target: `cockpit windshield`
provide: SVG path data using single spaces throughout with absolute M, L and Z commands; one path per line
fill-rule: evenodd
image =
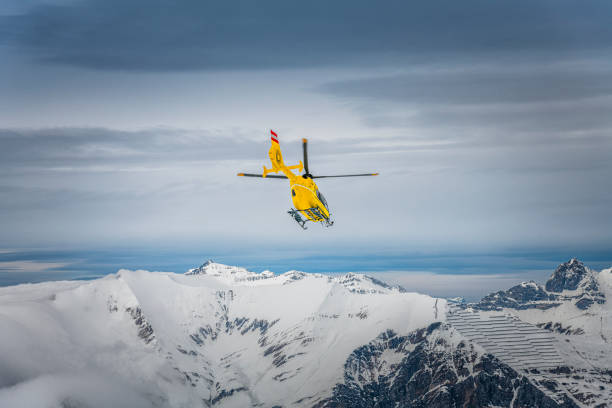
M 327 209 L 328 205 L 327 202 L 325 198 L 319 190 L 317 190 L 317 196 L 318 198 Z

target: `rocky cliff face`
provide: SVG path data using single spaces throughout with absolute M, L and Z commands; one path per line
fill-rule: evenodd
M 566 290 L 576 290 L 581 282 L 587 277 L 588 271 L 583 264 L 583 263 L 574 258 L 568 262 L 561 264 L 554 272 L 545 285 L 547 291 L 560 293 Z
M 558 402 L 546 395 L 525 376 L 519 373 L 473 343 L 463 338 L 448 325 L 435 323 L 425 328 L 415 331 L 406 336 L 401 336 L 391 331 L 383 333 L 370 343 L 353 351 L 344 366 L 344 382 L 334 387 L 333 396 L 319 403 L 315 407 L 350 407 L 354 408 L 379 407 L 428 407 L 433 408 L 464 407 L 577 407 L 570 397 Z
M 560 265 L 543 286 L 532 281 L 522 283 L 504 291 L 499 291 L 485 297 L 480 301 L 470 306 L 482 310 L 498 310 L 509 308 L 520 310 L 529 309 L 548 309 L 557 307 L 566 302 L 571 302 L 578 308 L 582 310 L 588 309 L 595 303 L 601 304 L 605 303 L 605 295 L 600 289 L 597 277 L 598 273 L 589 269 L 581 262 L 576 259 L 572 259 Z
M 562 356 L 563 364 L 552 370 L 538 370 L 537 375 L 541 375 L 543 380 L 537 383 L 555 393 L 561 388 L 578 403 L 588 406 L 612 406 L 612 372 L 609 368 L 612 364 L 612 306 L 609 300 L 612 296 L 612 268 L 597 272 L 592 270 L 576 259 L 571 260 L 558 266 L 544 285 L 540 285 L 534 282 L 525 282 L 509 289 L 488 295 L 479 302 L 471 304 L 457 304 L 465 313 L 470 312 L 477 316 L 495 316 L 499 318 L 503 316 L 533 325 L 550 332 L 551 341 Z
M 504 291 L 500 291 L 486 296 L 473 306 L 481 310 L 497 310 L 503 308 L 528 309 L 529 308 L 550 308 L 558 305 L 557 296 L 548 292 L 540 285 L 532 281 L 528 282 L 524 282 L 509 289 Z

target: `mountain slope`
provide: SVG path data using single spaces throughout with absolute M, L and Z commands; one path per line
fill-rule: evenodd
M 596 273 L 574 260 L 557 270 L 546 288 L 531 282 L 488 296 L 477 304 L 463 305 L 465 314 L 456 314 L 457 306 L 448 307 L 448 301 L 406 291 L 361 274 L 333 276 L 292 271 L 277 276 L 269 271 L 258 273 L 209 261 L 183 274 L 125 270 L 91 282 L 56 282 L 0 288 L 0 406 L 41 407 L 246 407 L 476 407 L 480 406 L 549 407 L 604 406 L 612 400 L 607 388 L 612 380 L 605 368 L 610 356 L 608 325 L 597 330 L 594 321 L 609 322 L 610 270 Z M 542 346 L 543 353 L 559 353 L 565 365 L 521 365 L 502 348 L 495 346 L 505 334 L 486 328 L 471 330 L 478 319 L 502 322 L 506 315 L 530 327 L 541 342 L 540 332 L 559 337 L 561 341 Z M 567 330 L 555 330 L 557 322 L 565 329 L 573 315 L 582 317 Z M 513 330 L 524 331 L 518 323 Z
M 549 370 L 547 375 L 552 387 L 566 389 L 577 401 L 590 406 L 612 406 L 612 301 L 612 269 L 605 269 L 599 272 L 590 269 L 575 258 L 558 266 L 544 286 L 533 282 L 524 282 L 505 291 L 500 291 L 483 298 L 480 302 L 462 306 L 467 310 L 481 316 L 494 315 L 506 315 L 548 331 L 555 340 L 555 346 L 564 363 L 555 370 Z
M 98 376 L 112 389 L 117 378 L 135 393 L 134 399 L 162 406 L 220 405 L 225 406 L 264 406 L 314 403 L 331 394 L 333 386 L 342 375 L 344 362 L 354 349 L 368 342 L 389 328 L 403 334 L 443 318 L 444 301 L 390 287 L 364 275 L 350 274 L 338 277 L 292 272 L 276 276 L 271 273 L 256 274 L 242 269 L 210 262 L 184 275 L 124 270 L 97 281 L 24 285 L 0 290 L 0 332 L 11 334 L 1 338 L 0 399 L 23 395 L 37 382 L 49 381 L 66 372 L 68 384 L 75 377 Z
M 479 310 L 505 310 L 528 322 L 562 334 L 585 334 L 591 337 L 598 337 L 606 343 L 612 338 L 612 308 L 610 300 L 612 296 L 612 269 L 606 269 L 599 272 L 590 269 L 575 258 L 558 266 L 544 286 L 533 282 L 524 282 L 505 291 L 500 291 L 485 297 L 479 302 L 469 306 Z
M 557 403 L 533 384 L 528 377 L 520 374 L 477 345 L 468 341 L 450 326 L 438 322 L 405 336 L 400 336 L 391 331 L 383 333 L 370 343 L 355 350 L 345 364 L 344 382 L 335 387 L 333 396 L 317 405 L 321 407 L 373 407 L 377 406 L 414 407 L 524 407 L 556 407 L 560 406 L 575 407 L 574 403 L 569 397 Z

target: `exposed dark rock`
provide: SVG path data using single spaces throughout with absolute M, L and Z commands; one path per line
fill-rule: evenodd
M 370 293 L 374 293 L 380 291 L 376 289 L 366 289 L 362 287 L 361 282 L 368 282 L 383 289 L 395 289 L 402 293 L 407 291 L 404 288 L 398 285 L 392 286 L 384 282 L 370 276 L 366 275 L 361 275 L 353 273 L 347 273 L 339 278 L 339 283 L 346 287 L 350 291 L 353 293 L 365 294 Z M 327 279 L 333 279 L 331 276 Z
M 235 393 L 245 391 L 248 389 L 245 387 L 237 387 L 239 388 L 235 388 L 228 390 L 222 389 L 217 395 L 217 396 L 212 399 L 212 405 L 214 405 L 223 399 L 233 395 Z
M 266 340 L 264 336 L 271 327 L 275 325 L 280 320 L 269 321 L 261 319 L 252 319 L 244 317 L 236 318 L 233 320 L 228 320 L 227 313 L 227 308 L 222 308 L 223 312 L 219 317 L 214 327 L 209 324 L 204 327 L 200 327 L 196 333 L 190 334 L 190 339 L 199 346 L 203 346 L 206 340 L 215 341 L 223 330 L 227 334 L 232 334 L 234 330 L 239 331 L 242 336 L 250 332 L 258 331 L 261 336 L 259 340 L 260 344 Z M 218 293 L 218 296 L 224 298 L 225 294 Z M 223 306 L 220 302 L 220 306 Z
M 554 322 L 549 322 L 545 323 L 540 323 L 535 325 L 538 327 L 547 330 L 561 334 L 572 335 L 580 335 L 584 334 L 584 330 L 580 328 L 576 328 L 574 329 L 570 326 L 564 326 L 558 322 L 552 323 Z
M 556 374 L 567 374 L 569 375 L 572 371 L 570 367 L 566 366 L 560 366 L 558 367 L 550 370 L 551 373 Z
M 284 284 L 288 284 L 294 281 L 298 281 L 303 279 L 308 275 L 304 272 L 298 271 L 292 271 L 284 274 L 288 279 L 288 281 Z
M 177 348 L 177 350 L 181 353 L 185 355 L 197 356 L 197 352 L 193 350 L 187 350 L 182 347 L 183 346 L 178 345 Z
M 546 290 L 550 292 L 561 292 L 564 290 L 576 290 L 583 278 L 587 275 L 587 271 L 582 262 L 581 262 L 574 258 L 568 262 L 561 264 L 555 271 L 551 277 L 546 283 Z
M 504 308 L 526 309 L 531 308 L 542 308 L 543 305 L 547 308 L 558 306 L 561 303 L 547 303 L 557 299 L 556 295 L 548 293 L 542 286 L 532 281 L 519 284 L 505 291 L 501 291 L 485 296 L 481 301 L 476 304 L 477 308 L 481 310 L 494 310 Z M 546 304 L 537 303 L 545 300 Z
M 579 309 L 584 310 L 588 309 L 594 302 L 595 301 L 591 298 L 583 298 L 579 300 L 574 304 L 579 308 Z
M 210 265 L 214 264 L 215 263 L 212 259 L 208 259 L 208 260 L 198 267 L 190 270 L 185 274 L 190 275 L 206 274 L 206 268 Z
M 131 308 L 133 307 L 129 307 L 125 309 L 130 315 L 134 321 L 138 329 L 138 336 L 147 344 L 151 343 L 155 338 L 155 336 L 153 328 L 143 314 L 140 307 Z
M 282 343 L 270 347 L 264 351 L 266 352 L 262 355 L 267 356 L 271 354 L 276 353 L 284 348 L 287 344 L 288 343 Z
M 332 397 L 316 403 L 315 407 L 348 407 L 352 408 L 371 407 L 461 407 L 510 406 L 514 399 L 514 407 L 577 407 L 569 397 L 560 404 L 549 397 L 526 377 L 519 374 L 506 364 L 489 354 L 482 354 L 476 351 L 473 344 L 464 339 L 455 345 L 449 343 L 451 331 L 447 326 L 437 323 L 426 328 L 415 331 L 406 336 L 399 336 L 391 331 L 384 332 L 374 341 L 355 350 L 345 364 L 344 382 L 335 386 Z M 403 356 L 399 363 L 389 365 L 382 356 L 386 353 L 393 352 Z
M 545 310 L 559 306 L 564 302 L 571 301 L 578 308 L 582 310 L 588 310 L 594 303 L 605 304 L 605 295 L 600 291 L 595 274 L 575 258 L 568 262 L 561 264 L 554 272 L 546 283 L 545 287 L 532 281 L 519 284 L 507 290 L 489 294 L 476 303 L 468 305 L 475 309 L 482 310 L 501 310 L 505 308 L 510 308 L 518 310 L 531 309 Z M 562 293 L 567 290 L 576 293 Z M 460 308 L 469 306 L 459 304 Z
M 364 318 L 365 320 L 368 316 L 368 313 L 367 309 L 363 309 L 365 310 L 361 310 L 358 314 L 357 312 L 356 316 L 363 320 Z

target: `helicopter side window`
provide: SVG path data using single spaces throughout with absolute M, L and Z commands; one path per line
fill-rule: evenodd
M 323 204 L 327 209 L 328 205 L 325 198 L 320 191 L 317 190 L 317 196 L 318 198 Z

